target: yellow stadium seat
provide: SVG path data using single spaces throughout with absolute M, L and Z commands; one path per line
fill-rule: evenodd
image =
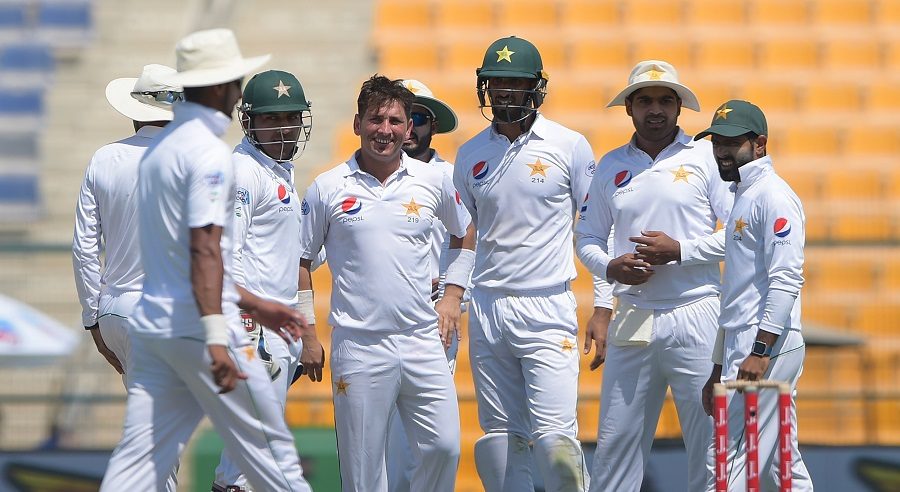
M 420 26 L 429 24 L 431 21 L 431 2 L 409 2 L 405 0 L 376 0 L 375 3 L 374 25 L 376 29 L 395 28 L 408 28 L 411 26 Z
M 662 408 L 656 431 L 656 437 L 664 439 L 669 438 L 676 438 L 681 436 L 681 430 L 676 408 L 670 394 L 667 396 Z
M 778 169 L 779 175 L 787 182 L 803 203 L 810 202 L 821 197 L 820 186 L 821 188 L 822 171 L 813 169 Z
M 838 132 L 835 128 L 828 126 L 793 125 L 784 131 L 783 137 L 784 141 L 779 145 L 780 155 L 815 155 L 830 156 L 837 153 L 839 146 L 839 137 Z
M 622 146 L 628 143 L 634 132 L 633 126 L 615 125 L 597 125 L 591 132 L 588 138 L 595 155 L 599 157 L 614 149 Z M 624 120 L 626 116 L 621 108 L 613 108 L 623 112 L 618 118 Z
M 690 41 L 682 36 L 637 36 L 631 40 L 631 46 L 632 58 L 634 62 L 652 59 L 665 61 L 671 64 L 679 71 L 679 75 L 683 78 L 682 72 L 692 64 L 691 49 Z
M 698 69 L 708 71 L 720 71 L 724 69 L 752 69 L 755 61 L 751 42 L 744 36 L 715 36 L 703 37 L 694 44 L 695 62 Z
M 454 0 L 435 2 L 434 22 L 436 27 L 453 31 L 461 28 L 478 29 L 490 29 L 494 22 L 494 6 L 490 1 L 478 0 Z
M 835 206 L 832 210 L 830 221 L 830 236 L 832 240 L 839 241 L 868 242 L 881 242 L 889 240 L 892 234 L 892 219 L 888 210 L 878 200 L 867 203 L 857 204 L 842 208 Z
M 798 392 L 797 404 L 798 426 L 798 437 L 801 442 L 812 444 L 825 444 L 836 445 L 863 444 L 865 438 L 864 413 L 861 399 L 828 398 L 804 399 L 803 394 Z
M 855 316 L 855 306 L 840 302 L 835 302 L 835 294 L 818 295 L 811 278 L 807 289 L 806 284 L 801 293 L 802 298 L 801 310 L 803 323 L 809 322 L 830 329 L 845 331 L 850 330 L 851 324 Z M 804 270 L 804 276 L 815 276 L 812 270 L 814 265 L 806 264 Z M 807 243 L 809 238 L 807 234 Z
M 598 107 L 604 107 L 611 97 L 600 82 L 595 80 L 574 78 L 561 79 L 554 83 L 545 100 L 546 108 L 561 112 L 588 112 L 595 113 Z
M 838 254 L 831 253 L 818 255 L 807 254 L 804 270 L 807 282 L 803 288 L 823 294 L 860 293 L 865 294 L 873 291 L 876 285 L 876 267 L 872 260 L 857 253 L 851 254 Z
M 438 69 L 438 50 L 436 45 L 431 43 L 386 43 L 378 47 L 378 71 L 394 77 L 404 74 L 417 73 L 424 71 L 432 71 Z
M 884 60 L 883 65 L 888 71 L 892 71 L 894 75 L 900 73 L 900 37 L 889 37 L 884 40 Z
M 872 2 L 869 0 L 815 0 L 812 15 L 813 22 L 822 25 L 859 25 L 864 26 L 869 24 L 873 21 L 872 14 Z
M 900 26 L 900 3 L 895 0 L 877 0 L 875 14 L 875 19 L 880 23 L 889 26 Z
M 868 303 L 861 306 L 859 310 L 859 314 L 854 323 L 854 328 L 860 332 L 871 336 L 884 337 L 895 335 L 900 327 L 900 304 L 895 303 L 885 299 L 881 300 L 874 298 Z
M 544 0 L 508 0 L 500 1 L 496 0 L 497 23 L 502 30 L 519 30 L 523 28 L 531 28 L 535 27 L 553 29 L 558 27 L 558 10 L 556 2 L 552 2 Z
M 720 106 L 723 103 L 735 97 L 736 90 L 731 81 L 716 79 L 702 79 L 687 81 L 683 81 L 696 95 L 701 105 L 701 112 L 699 116 L 704 126 L 709 123 L 709 111 Z M 685 117 L 694 111 L 682 112 L 681 117 Z
M 571 40 L 569 50 L 569 68 L 575 71 L 596 70 L 623 70 L 626 74 L 631 67 L 632 62 L 628 54 L 628 42 L 623 36 L 607 37 L 597 37 L 583 36 L 576 39 Z
M 699 27 L 712 26 L 742 26 L 747 20 L 747 2 L 744 0 L 688 0 L 686 10 L 687 24 Z
M 683 6 L 681 0 L 630 0 L 623 3 L 623 17 L 624 25 L 630 27 L 639 27 L 647 25 L 681 25 L 684 17 Z
M 900 425 L 898 425 L 897 415 L 900 415 L 900 402 L 896 399 L 885 399 L 874 402 L 876 419 L 876 440 L 878 444 L 893 445 L 900 441 Z M 895 359 L 891 362 L 895 368 L 900 365 L 896 359 L 896 354 L 894 354 Z M 894 369 L 894 378 L 898 376 L 896 369 Z
M 853 168 L 845 167 L 844 168 L 830 169 L 823 172 L 822 195 L 823 199 L 861 199 L 878 200 L 883 196 L 884 184 L 883 186 L 884 174 L 880 169 L 861 168 L 857 167 Z
M 544 68 L 550 75 L 552 80 L 553 75 L 556 71 L 564 69 L 567 65 L 566 60 L 566 56 L 567 46 L 565 40 L 558 36 L 536 35 L 523 36 L 533 43 L 538 49 L 541 55 Z
M 346 128 L 339 129 L 336 133 L 336 139 L 334 151 L 334 157 L 338 159 L 348 159 L 360 146 L 360 137 L 356 135 L 351 130 L 348 124 Z
M 870 123 L 861 119 L 853 122 L 847 129 L 844 136 L 843 154 L 857 156 L 881 156 L 888 157 L 895 156 L 900 150 L 900 124 L 894 123 L 880 123 L 876 122 Z
M 471 74 L 474 88 L 475 82 L 475 71 L 477 67 L 481 66 L 487 48 L 493 40 L 477 39 L 461 39 L 449 41 L 442 45 L 441 52 L 442 56 L 441 63 L 441 68 L 444 73 L 464 73 Z
M 883 112 L 893 114 L 900 112 L 900 85 L 900 79 L 896 78 L 891 79 L 879 78 L 875 78 L 868 81 L 868 85 L 865 88 L 865 110 L 869 112 Z
M 880 278 L 881 278 L 879 291 L 883 292 L 887 295 L 900 293 L 900 254 L 892 251 L 879 256 L 884 268 L 880 272 Z
M 805 215 L 807 220 L 805 231 L 807 244 L 818 242 L 822 242 L 830 239 L 830 233 L 829 229 L 830 223 L 830 216 L 821 208 L 821 202 L 809 201 L 803 201 Z
M 761 40 L 758 45 L 759 60 L 758 60 L 759 68 L 776 72 L 780 72 L 796 70 L 812 70 L 818 65 L 818 47 L 816 41 L 805 35 L 786 35 L 782 36 L 774 35 L 773 37 Z
M 875 70 L 881 70 L 881 45 L 880 40 L 868 33 L 867 35 L 857 36 L 847 36 L 837 35 L 829 37 L 822 42 L 822 63 L 825 68 L 837 72 L 842 72 L 850 69 Z
M 560 0 L 560 23 L 563 28 L 585 28 L 591 31 L 602 26 L 617 26 L 621 20 L 620 0 Z
M 738 96 L 743 99 L 753 103 L 760 107 L 767 114 L 774 112 L 787 112 L 794 111 L 798 105 L 798 93 L 796 84 L 790 81 L 750 79 L 738 90 Z
M 749 3 L 749 19 L 751 23 L 764 27 L 768 27 L 788 25 L 802 26 L 809 20 L 809 2 L 806 0 L 751 0 Z
M 818 112 L 822 114 L 827 114 L 839 111 L 858 112 L 862 104 L 862 98 L 863 90 L 857 82 L 851 81 L 839 81 L 814 78 L 807 81 L 806 85 L 801 91 L 805 102 L 804 107 L 807 112 Z

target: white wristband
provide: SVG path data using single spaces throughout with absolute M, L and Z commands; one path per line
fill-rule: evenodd
M 313 290 L 301 290 L 297 292 L 297 303 L 294 308 L 305 318 L 307 324 L 311 325 L 315 323 L 314 301 Z
M 445 276 L 445 284 L 452 284 L 461 287 L 465 290 L 470 282 L 471 274 L 474 268 L 475 256 L 475 252 L 468 249 L 460 248 L 458 249 L 450 249 L 448 252 L 448 264 Z
M 724 353 L 724 344 L 725 330 L 720 327 L 717 331 L 716 339 L 715 340 L 711 359 L 713 363 L 719 365 L 723 365 Z
M 202 325 L 203 325 L 206 337 L 206 345 L 219 345 L 228 346 L 228 331 L 226 319 L 223 314 L 214 314 L 201 317 L 200 320 Z

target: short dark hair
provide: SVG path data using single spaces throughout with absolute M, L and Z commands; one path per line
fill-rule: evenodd
M 360 116 L 364 115 L 369 108 L 373 107 L 380 108 L 395 101 L 400 102 L 404 109 L 407 119 L 411 118 L 412 106 L 415 99 L 414 94 L 403 85 L 400 79 L 392 80 L 382 75 L 376 74 L 363 83 L 357 100 L 358 112 Z

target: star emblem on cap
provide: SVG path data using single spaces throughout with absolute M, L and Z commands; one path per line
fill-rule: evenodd
M 292 86 L 285 85 L 280 79 L 278 85 L 272 88 L 278 93 L 277 99 L 283 96 L 291 97 L 289 91 Z
M 740 217 L 735 221 L 734 226 L 734 231 L 732 231 L 736 234 L 740 234 L 742 237 L 744 229 L 748 226 L 747 222 L 744 221 L 742 217 Z
M 566 339 L 563 340 L 561 344 L 561 348 L 563 352 L 569 352 L 573 351 L 575 347 L 574 342 L 566 338 Z
M 664 74 L 664 72 L 654 69 L 652 69 L 647 72 L 649 80 L 661 80 L 661 79 Z
M 344 380 L 343 375 L 334 384 L 336 388 L 336 395 L 341 395 L 339 394 L 347 395 L 347 388 L 349 387 L 350 383 Z
M 677 170 L 670 170 L 674 177 L 673 182 L 681 181 L 688 182 L 688 177 L 694 173 L 686 170 L 682 164 Z
M 419 209 L 423 206 L 416 203 L 414 199 L 415 198 L 411 198 L 409 203 L 402 204 L 406 209 L 406 214 L 409 215 L 415 214 L 416 216 L 420 216 Z
M 531 172 L 529 176 L 533 176 L 538 174 L 542 176 L 546 177 L 546 171 L 550 166 L 541 163 L 539 158 L 534 164 L 526 164 L 531 168 Z
M 407 82 L 406 87 L 407 89 L 414 94 L 418 93 L 419 91 L 420 90 L 412 85 L 414 84 L 408 83 Z
M 724 105 L 718 109 L 715 114 L 716 114 L 716 119 L 727 119 L 728 113 L 729 113 L 734 110 L 726 106 L 728 105 Z
M 503 49 L 496 52 L 498 56 L 497 63 L 504 60 L 511 63 L 511 56 L 516 52 L 510 50 L 506 44 Z

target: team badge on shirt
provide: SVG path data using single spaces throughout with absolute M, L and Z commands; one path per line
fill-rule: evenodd
M 739 217 L 734 223 L 734 228 L 732 234 L 732 239 L 738 241 L 742 241 L 743 235 L 744 230 L 748 227 L 748 223 L 744 221 L 742 217 Z
M 301 214 L 304 215 L 308 215 L 310 212 L 310 207 L 308 203 L 305 198 L 304 198 L 301 203 Z
M 595 161 L 591 161 L 585 169 L 585 174 L 589 177 L 593 177 L 595 173 L 596 169 L 596 163 Z
M 688 182 L 688 177 L 694 173 L 686 170 L 682 164 L 677 170 L 670 170 L 674 177 L 673 182 L 681 181 Z
M 236 201 L 243 204 L 248 205 L 250 202 L 250 194 L 248 190 L 244 188 L 240 187 L 236 189 Z
M 409 202 L 401 205 L 406 208 L 406 215 L 414 215 L 420 218 L 420 214 L 419 209 L 423 206 L 415 202 L 414 198 L 411 198 Z
M 338 395 L 342 394 L 347 396 L 347 390 L 350 385 L 350 383 L 344 380 L 344 376 L 341 376 L 338 381 L 334 382 L 335 388 L 335 394 Z
M 791 226 L 788 220 L 784 217 L 780 217 L 776 219 L 773 227 L 775 235 L 780 238 L 783 238 L 789 235 L 791 231 Z
M 631 181 L 633 176 L 631 172 L 627 170 L 623 170 L 616 174 L 614 179 L 614 183 L 616 187 L 621 188 L 628 185 Z
M 538 175 L 545 177 L 547 176 L 546 173 L 550 166 L 542 163 L 539 158 L 535 163 L 526 165 L 531 168 L 531 172 L 529 176 L 533 176 Z
M 284 185 L 280 184 L 279 183 L 277 191 L 277 196 L 280 201 L 285 204 L 290 204 L 290 195 Z
M 564 352 L 572 352 L 575 348 L 575 343 L 567 338 L 562 341 L 561 346 L 561 350 Z
M 342 212 L 347 215 L 355 215 L 359 213 L 361 209 L 363 203 L 357 198 L 352 196 L 345 199 L 344 200 L 341 205 Z
M 476 163 L 472 170 L 472 174 L 475 180 L 480 180 L 484 178 L 488 174 L 489 170 L 489 166 L 486 161 L 481 161 Z

